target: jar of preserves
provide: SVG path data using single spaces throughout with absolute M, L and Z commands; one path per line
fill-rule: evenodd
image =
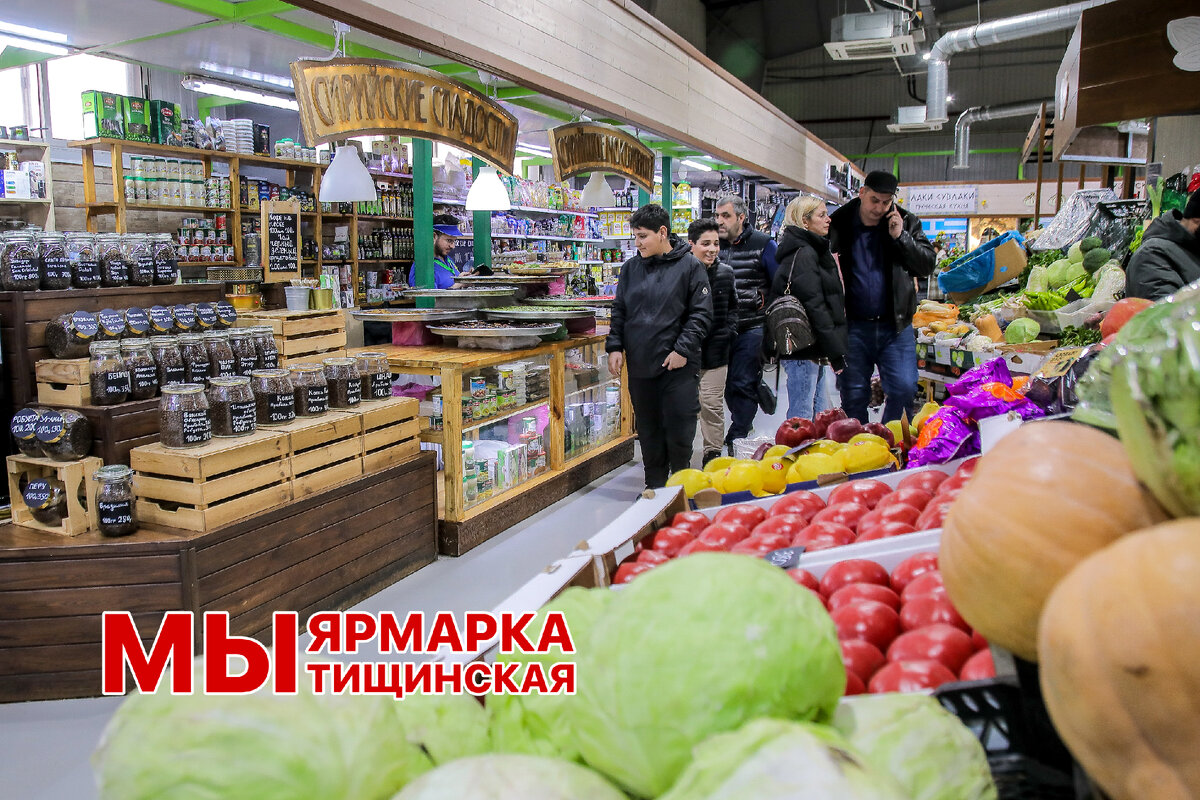
M 299 364 L 289 368 L 294 389 L 296 417 L 316 416 L 326 412 L 329 408 L 328 389 L 323 367 L 316 364 Z
M 128 285 L 130 269 L 122 245 L 122 235 L 114 233 L 109 233 L 96 236 L 101 279 L 101 287 L 118 287 Z
M 122 359 L 119 342 L 93 342 L 90 347 L 91 358 L 90 369 L 91 403 L 99 406 L 112 405 L 128 401 L 131 390 L 131 380 L 130 373 Z
M 222 438 L 240 437 L 254 433 L 257 427 L 257 408 L 254 394 L 250 386 L 250 378 L 243 376 L 212 377 L 207 394 L 213 435 Z
M 46 346 L 55 358 L 73 359 L 88 357 L 90 344 L 98 338 L 99 324 L 95 315 L 85 311 L 77 311 L 71 314 L 62 315 L 47 323 L 45 334 Z
M 66 488 L 62 482 L 54 478 L 36 478 L 29 481 L 22 493 L 23 500 L 35 520 L 47 525 L 60 525 L 68 515 Z
M 136 531 L 138 527 L 133 489 L 133 472 L 130 467 L 123 465 L 111 465 L 98 468 L 92 478 L 100 484 L 96 497 L 98 531 L 102 536 L 115 537 L 130 535 Z
M 209 359 L 209 372 L 210 378 L 232 376 L 237 374 L 235 357 L 226 332 L 214 331 L 204 334 L 202 338 L 207 348 Z
M 250 375 L 252 371 L 258 368 L 257 357 L 257 351 L 251 329 L 239 328 L 230 329 L 227 333 L 229 343 L 235 357 L 235 370 L 238 375 Z
M 208 405 L 202 385 L 191 383 L 163 386 L 159 409 L 160 421 L 160 441 L 165 447 L 178 449 L 196 447 L 208 442 L 213 438 Z
M 36 435 L 37 424 L 41 416 L 47 409 L 35 407 L 30 407 L 17 412 L 13 417 L 10 424 L 10 429 L 17 447 L 22 454 L 32 457 L 41 457 L 43 453 Z
M 161 285 L 175 284 L 178 276 L 178 267 L 176 246 L 170 234 L 164 233 L 159 233 L 152 236 L 152 246 L 154 269 L 154 284 Z
M 387 357 L 383 352 L 359 352 L 356 357 L 362 381 L 362 394 L 363 400 L 377 400 L 390 397 L 392 393 L 392 379 Z
M 66 236 L 66 248 L 72 272 L 72 287 L 77 288 L 95 288 L 101 286 L 101 274 L 95 236 L 87 232 L 68 232 Z
M 207 346 L 199 334 L 182 334 L 177 338 L 185 372 L 185 383 L 192 384 L 202 384 L 207 381 L 210 374 L 210 362 Z
M 272 329 L 266 326 L 249 328 L 253 333 L 257 354 L 257 361 L 259 369 L 275 369 L 279 367 L 279 353 Z
M 163 387 L 172 384 L 183 383 L 187 380 L 183 357 L 178 343 L 175 337 L 169 336 L 153 336 L 148 341 L 149 351 L 156 365 L 157 378 L 158 386 Z
M 124 339 L 120 344 L 120 350 L 124 363 L 130 374 L 130 399 L 135 400 L 149 399 L 157 395 L 159 386 L 157 365 L 150 351 L 150 341 L 144 338 Z
M 126 234 L 123 240 L 122 246 L 129 269 L 129 284 L 136 286 L 148 286 L 154 284 L 154 256 L 152 243 L 148 234 Z
M 41 288 L 51 290 L 71 288 L 72 280 L 72 270 L 66 246 L 66 238 L 62 233 L 50 232 L 44 232 L 38 235 L 38 252 L 41 263 Z
M 362 383 L 356 360 L 351 358 L 329 358 L 323 360 L 324 372 L 328 388 L 330 408 L 350 408 L 356 406 L 361 402 L 362 394 Z
M 91 452 L 93 440 L 92 427 L 90 421 L 80 413 L 72 409 L 64 408 L 42 412 L 37 422 L 36 435 L 42 454 L 56 461 L 67 462 L 82 459 Z
M 39 288 L 41 280 L 36 238 L 32 232 L 21 230 L 8 233 L 4 238 L 4 243 L 0 251 L 0 288 L 7 291 L 33 291 Z
M 295 419 L 295 405 L 294 388 L 287 370 L 279 369 L 263 369 L 252 372 L 251 382 L 257 408 L 257 421 L 259 426 L 272 426 L 285 424 Z

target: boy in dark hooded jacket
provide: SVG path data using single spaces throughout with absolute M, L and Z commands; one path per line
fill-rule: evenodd
M 1200 229 L 1200 191 L 1196 191 L 1190 198 L 1183 212 L 1168 211 L 1152 221 L 1146 228 L 1141 245 L 1131 258 L 1127 268 L 1127 295 L 1156 301 L 1171 294 L 1186 285 L 1200 279 L 1200 238 L 1196 235 Z

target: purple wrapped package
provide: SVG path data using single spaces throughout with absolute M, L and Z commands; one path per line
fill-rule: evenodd
M 979 435 L 973 424 L 962 412 L 955 408 L 946 405 L 929 418 L 923 427 L 916 443 L 908 455 L 907 468 L 945 463 L 953 459 L 980 453 Z
M 1011 387 L 1012 379 L 1008 366 L 1004 359 L 1000 357 L 975 367 L 962 375 L 959 380 L 947 387 L 948 393 L 952 396 L 966 395 L 979 386 L 986 383 L 999 382 Z
M 1022 394 L 1007 384 L 999 382 L 989 382 L 977 386 L 965 395 L 952 396 L 946 400 L 945 406 L 956 409 L 974 423 L 989 417 L 1003 415 L 1014 411 L 1024 420 L 1045 416 L 1045 411 Z

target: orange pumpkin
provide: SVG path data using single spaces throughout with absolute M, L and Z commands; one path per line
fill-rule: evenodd
M 948 596 L 968 623 L 990 641 L 1029 661 L 1037 661 L 1037 624 L 1045 601 L 1056 584 L 1081 560 L 1129 532 L 1145 528 L 1168 518 L 1151 495 L 1142 488 L 1118 439 L 1083 425 L 1056 421 L 1027 424 L 1003 439 L 980 462 L 975 474 L 960 493 L 945 520 L 939 562 Z
M 1200 636 L 1200 517 L 1163 524 L 1126 537 L 1082 562 L 1054 590 L 1045 607 L 1039 632 L 1040 679 L 1047 708 L 1061 737 L 1081 764 L 1114 800 L 1191 800 L 1200 794 Z

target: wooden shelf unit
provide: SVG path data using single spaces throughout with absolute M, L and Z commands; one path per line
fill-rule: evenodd
M 25 221 L 40 226 L 43 230 L 56 231 L 52 168 L 48 142 L 39 140 L 32 141 L 8 139 L 0 139 L 0 151 L 15 151 L 19 161 L 39 160 L 43 163 L 45 190 L 45 198 L 0 198 L 0 215 L 7 216 L 14 213 L 22 217 Z M 34 153 L 37 158 L 30 158 Z

